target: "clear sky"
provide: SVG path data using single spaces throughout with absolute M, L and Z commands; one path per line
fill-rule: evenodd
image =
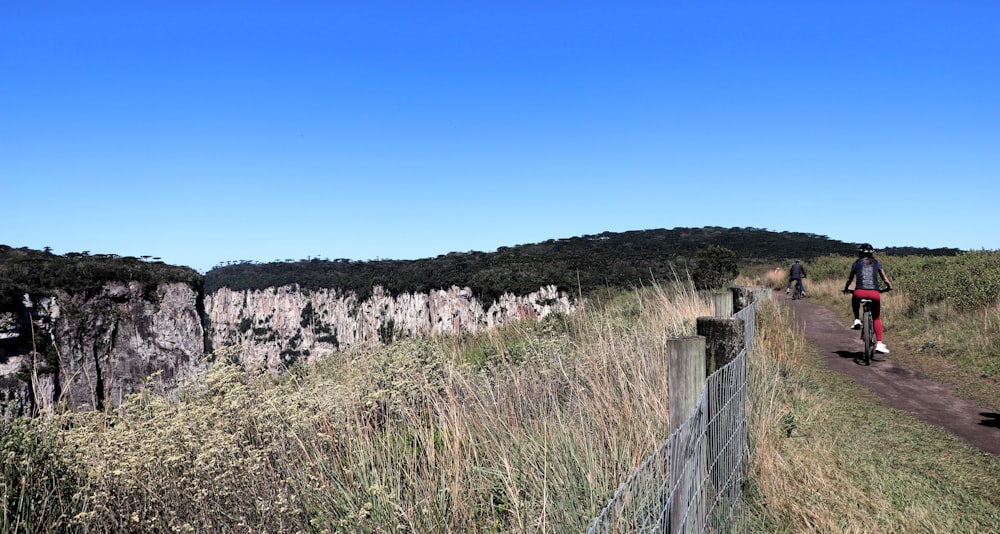
M 231 260 L 337 259 L 417 259 L 598 233 L 678 227 L 753 227 L 818 234 L 849 242 L 868 241 L 876 245 L 1000 249 L 1000 4 L 992 0 L 792 2 L 674 1 L 252 1 L 95 1 L 0 0 L 0 244 L 55 251 L 147 255 L 203 271 Z

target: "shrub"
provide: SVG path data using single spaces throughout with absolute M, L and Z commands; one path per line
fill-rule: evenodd
M 737 257 L 733 251 L 715 245 L 711 245 L 695 253 L 695 260 L 696 265 L 692 276 L 697 289 L 708 290 L 719 289 L 728 284 L 738 276 L 739 272 Z
M 960 311 L 973 310 L 996 304 L 1000 298 L 1000 251 L 978 251 L 949 256 L 894 256 L 878 258 L 894 286 L 905 289 L 911 301 L 911 311 L 935 304 L 944 303 Z M 846 281 L 853 258 L 838 256 L 828 256 L 816 259 L 809 271 L 814 279 L 842 279 Z

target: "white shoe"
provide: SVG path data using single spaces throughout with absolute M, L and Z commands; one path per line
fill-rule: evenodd
M 789 294 L 790 293 L 790 289 L 788 288 L 786 288 L 786 294 Z
M 851 327 L 851 329 L 856 330 L 860 329 L 862 327 L 862 323 L 859 319 L 855 319 Z
M 883 342 L 878 342 L 875 349 L 876 351 L 882 354 L 889 354 L 890 352 L 889 350 Z

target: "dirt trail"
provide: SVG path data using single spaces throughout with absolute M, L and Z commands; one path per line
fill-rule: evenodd
M 806 299 L 792 300 L 782 293 L 774 292 L 775 298 L 791 307 L 795 312 L 796 323 L 808 341 L 817 346 L 831 369 L 851 377 L 880 395 L 887 406 L 911 412 L 926 422 L 946 428 L 979 449 L 1000 456 L 1000 414 L 983 408 L 970 401 L 956 397 L 951 387 L 928 379 L 910 370 L 892 359 L 892 354 L 884 355 L 878 354 L 869 367 L 854 362 L 862 354 L 863 346 L 858 333 L 836 319 L 833 312 Z M 891 339 L 886 339 L 890 350 L 895 349 Z

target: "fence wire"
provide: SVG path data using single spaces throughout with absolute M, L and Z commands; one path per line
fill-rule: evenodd
M 742 500 L 742 486 L 745 468 L 747 423 L 747 357 L 754 347 L 756 304 L 751 304 L 733 316 L 744 321 L 744 348 L 737 357 L 707 378 L 695 410 L 622 484 L 590 526 L 588 533 L 657 533 L 732 532 L 738 530 L 737 518 Z

